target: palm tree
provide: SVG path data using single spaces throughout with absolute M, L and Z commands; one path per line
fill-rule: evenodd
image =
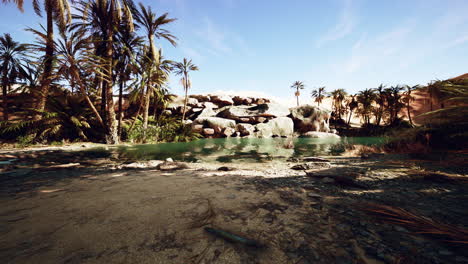
M 73 28 L 79 28 L 88 32 L 95 43 L 96 55 L 100 57 L 106 66 L 99 70 L 97 73 L 101 74 L 100 78 L 103 78 L 102 83 L 102 90 L 101 94 L 102 98 L 101 105 L 102 115 L 106 125 L 106 142 L 109 144 L 117 144 L 119 140 L 116 116 L 114 108 L 113 95 L 113 88 L 115 77 L 114 64 L 115 66 L 114 55 L 115 46 L 114 44 L 115 36 L 120 24 L 124 22 L 128 26 L 130 31 L 133 31 L 133 17 L 132 10 L 135 10 L 132 0 L 93 0 L 91 1 L 81 1 L 77 9 L 78 15 L 73 16 L 83 22 L 74 24 Z
M 60 29 L 63 30 L 67 24 L 71 23 L 71 8 L 68 0 L 44 0 L 44 9 L 46 13 L 47 25 L 47 42 L 44 59 L 44 69 L 41 81 L 41 89 L 37 106 L 40 111 L 44 110 L 51 82 L 53 64 L 54 50 L 53 42 L 54 40 L 54 21 L 56 21 Z M 32 3 L 36 14 L 42 17 L 40 5 L 38 0 L 33 0 Z M 2 0 L 3 3 L 12 2 L 16 3 L 21 12 L 23 9 L 23 0 Z M 41 115 L 37 114 L 34 119 L 40 119 Z
M 385 91 L 386 87 L 385 85 L 381 84 L 376 88 L 373 90 L 376 92 L 376 96 L 375 100 L 377 105 L 379 105 L 375 112 L 376 121 L 376 125 L 379 126 L 381 122 L 383 115 L 385 111 L 386 105 L 385 107 L 387 95 Z
M 24 12 L 23 6 L 24 2 L 24 0 L 2 0 L 3 3 L 7 3 L 12 2 L 16 4 L 18 8 L 21 12 Z
M 372 105 L 375 99 L 375 94 L 373 89 L 366 89 L 364 90 L 359 92 L 357 96 L 357 101 L 360 105 L 361 107 L 359 111 L 364 120 L 365 125 L 366 124 L 370 124 L 370 115 L 372 111 L 373 106 Z
M 46 13 L 47 27 L 46 26 L 47 34 L 44 61 L 44 69 L 41 81 L 41 86 L 37 106 L 36 108 L 40 111 L 44 111 L 52 79 L 52 75 L 54 55 L 54 21 L 56 22 L 62 32 L 71 21 L 71 10 L 69 0 L 44 0 L 44 9 Z M 42 16 L 40 5 L 38 0 L 33 0 L 32 3 L 35 11 L 38 16 Z M 41 114 L 35 116 L 36 120 L 41 118 Z
M 181 82 L 185 92 L 185 97 L 183 111 L 182 121 L 186 120 L 185 119 L 186 109 L 188 98 L 188 91 L 190 87 L 191 89 L 191 82 L 189 76 L 189 72 L 192 71 L 197 71 L 199 70 L 197 66 L 192 63 L 192 60 L 187 60 L 189 59 L 184 58 L 182 62 L 175 63 L 174 66 L 176 75 L 182 75 Z
M 57 64 L 58 68 L 57 73 L 69 81 L 72 87 L 77 86 L 89 107 L 92 111 L 101 126 L 105 128 L 104 121 L 91 100 L 86 90 L 86 86 L 81 73 L 86 70 L 90 71 L 94 70 L 96 66 L 85 51 L 89 47 L 88 40 L 84 37 L 84 33 L 80 31 L 74 31 L 68 30 L 61 33 L 61 39 L 55 43 L 57 56 Z M 71 35 L 67 35 L 68 32 Z
M 356 95 L 351 95 L 351 100 L 348 101 L 347 106 L 349 109 L 349 115 L 347 124 L 349 125 L 351 121 L 352 116 L 354 109 L 356 109 L 358 106 L 358 102 L 356 100 Z
M 333 101 L 333 105 L 336 113 L 338 117 L 340 120 L 343 113 L 343 106 L 342 104 L 347 94 L 345 90 L 343 89 L 337 89 L 333 91 L 332 90 L 331 94 Z
M 405 105 L 401 102 L 402 96 L 401 92 L 404 90 L 404 87 L 398 85 L 396 86 L 392 86 L 384 91 L 388 94 L 387 98 L 389 117 L 389 124 L 393 123 L 398 119 L 398 115 L 401 110 Z
M 406 104 L 408 118 L 411 125 L 414 125 L 412 120 L 411 113 L 411 102 L 412 102 L 416 99 L 412 96 L 411 95 L 412 91 L 413 91 L 420 88 L 420 86 L 418 85 L 413 86 L 405 85 L 404 87 L 406 88 L 406 92 L 403 96 L 403 100 Z
M 116 35 L 117 40 L 116 45 L 119 45 L 116 49 L 117 51 L 115 55 L 117 63 L 116 64 L 116 70 L 118 73 L 119 93 L 118 104 L 118 131 L 119 139 L 121 136 L 122 124 L 124 115 L 123 112 L 123 91 L 126 90 L 126 83 L 130 80 L 132 75 L 138 72 L 135 66 L 137 51 L 137 49 L 142 47 L 143 43 L 143 39 L 137 36 L 134 32 L 130 31 L 126 25 L 122 25 L 118 32 L 117 37 Z
M 148 114 L 151 94 L 152 90 L 152 86 L 153 70 L 156 75 L 157 71 L 153 68 L 160 63 L 159 52 L 156 51 L 155 43 L 154 39 L 155 37 L 159 39 L 161 38 L 165 39 L 170 42 L 174 46 L 176 46 L 176 37 L 166 30 L 161 27 L 175 21 L 176 19 L 167 18 L 168 14 L 166 13 L 158 17 L 152 10 L 151 7 L 146 8 L 142 3 L 139 3 L 140 10 L 137 12 L 135 12 L 135 19 L 138 24 L 144 29 L 146 34 L 148 38 L 149 46 L 148 54 L 146 55 L 150 58 L 149 62 L 153 65 L 148 65 L 150 71 L 148 75 L 151 77 L 148 79 L 145 98 L 145 104 L 143 120 L 143 129 L 146 130 L 148 126 Z
M 439 80 L 438 80 L 430 82 L 426 87 L 426 90 L 429 96 L 430 107 L 430 111 L 433 111 L 433 102 L 441 96 L 441 91 L 443 88 L 444 84 L 445 83 Z
M 296 89 L 295 95 L 297 100 L 297 106 L 299 106 L 299 102 L 300 90 L 305 88 L 305 84 L 304 86 L 303 82 L 299 81 L 295 81 L 291 87 L 291 88 Z
M 323 87 L 319 87 L 318 89 L 313 90 L 311 95 L 315 98 L 315 102 L 317 102 L 319 107 L 320 107 L 320 103 L 322 102 L 326 95 L 325 88 L 326 88 L 324 85 Z
M 9 33 L 2 36 L 0 36 L 0 64 L 1 70 L 0 74 L 1 78 L 3 95 L 3 116 L 4 120 L 8 120 L 8 102 L 7 93 L 10 86 L 21 74 L 23 65 L 22 65 L 26 58 L 28 47 L 26 44 L 21 44 L 13 40 Z

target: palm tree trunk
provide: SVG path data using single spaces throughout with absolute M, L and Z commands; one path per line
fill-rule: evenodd
M 2 82 L 3 98 L 2 102 L 3 114 L 3 118 L 6 122 L 8 119 L 8 104 L 7 89 L 9 81 L 8 79 L 7 64 L 4 64 L 3 67 L 3 71 L 2 76 L 3 74 Z
M 146 139 L 146 131 L 148 127 L 149 112 L 149 108 L 151 96 L 151 88 L 149 83 L 148 83 L 145 97 L 144 102 L 143 122 L 143 126 L 144 134 L 143 140 L 145 143 Z
M 352 117 L 353 110 L 350 109 L 350 112 L 347 124 L 349 125 Z
M 3 112 L 3 119 L 4 121 L 8 121 L 8 104 L 7 87 L 7 81 L 5 80 L 3 82 L 3 100 L 2 104 Z M 5 79 L 5 77 L 3 78 Z
M 74 74 L 79 86 L 79 88 L 86 101 L 88 105 L 91 109 L 98 121 L 104 129 L 105 127 L 106 129 L 104 122 L 96 108 L 91 100 L 88 95 L 84 84 L 81 79 L 78 72 L 75 69 Z
M 297 105 L 299 108 L 299 89 L 297 89 L 296 93 Z
M 108 27 L 108 33 L 106 47 L 107 71 L 108 77 L 104 83 L 103 89 L 106 93 L 106 122 L 107 126 L 106 141 L 107 144 L 118 144 L 119 140 L 117 130 L 117 125 L 115 112 L 113 98 L 113 80 L 112 76 L 113 64 L 112 62 L 113 58 L 113 47 L 114 23 L 113 19 L 115 4 L 115 0 L 111 0 L 110 9 L 110 17 Z
M 121 125 L 123 117 L 122 109 L 123 101 L 123 87 L 124 83 L 122 79 L 120 82 L 119 91 L 118 108 L 118 132 L 119 140 L 121 137 Z
M 412 126 L 413 124 L 413 122 L 411 116 L 410 108 L 410 104 L 408 101 L 407 106 L 407 112 L 409 121 Z
M 47 37 L 45 55 L 44 66 L 44 70 L 41 81 L 41 86 L 39 96 L 39 100 L 36 108 L 40 111 L 44 111 L 47 98 L 50 88 L 52 71 L 53 63 L 54 50 L 53 43 L 54 37 L 53 16 L 52 7 L 48 6 L 46 9 L 47 15 Z M 40 120 L 43 116 L 40 114 L 36 114 L 34 117 L 35 120 Z
M 188 82 L 187 73 L 184 73 L 185 83 L 184 87 L 185 91 L 185 98 L 184 102 L 183 111 L 182 121 L 185 121 L 186 109 L 186 108 L 188 101 Z
M 142 98 L 143 100 L 140 100 L 141 102 L 138 109 L 134 119 L 129 129 L 129 131 L 131 131 L 135 125 L 139 115 L 140 115 L 141 110 L 143 106 L 144 102 L 144 96 L 142 96 Z

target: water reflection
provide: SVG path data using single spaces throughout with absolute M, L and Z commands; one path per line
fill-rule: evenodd
M 375 137 L 369 138 L 358 138 L 328 139 L 302 138 L 289 139 L 281 138 L 271 138 L 267 139 L 249 138 L 238 138 L 206 139 L 185 143 L 168 143 L 112 147 L 105 150 L 94 150 L 95 152 L 104 151 L 111 155 L 120 159 L 138 160 L 165 159 L 170 157 L 176 160 L 189 162 L 206 161 L 231 162 L 250 162 L 254 161 L 259 162 L 266 162 L 275 159 L 287 159 L 293 157 L 334 155 L 332 156 L 338 156 L 345 152 L 346 146 L 353 145 L 378 145 L 383 143 L 384 139 Z

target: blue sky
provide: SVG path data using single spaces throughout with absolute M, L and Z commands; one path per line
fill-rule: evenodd
M 319 86 L 326 86 L 328 90 L 343 88 L 350 92 L 375 87 L 382 83 L 390 85 L 399 84 L 424 84 L 433 79 L 447 79 L 467 72 L 468 52 L 468 0 L 394 0 L 390 1 L 358 0 L 335 0 L 321 1 L 299 0 L 282 1 L 278 0 L 143 0 L 145 4 L 150 5 L 159 13 L 169 12 L 172 17 L 178 18 L 177 22 L 168 27 L 179 39 L 179 47 L 173 48 L 164 40 L 158 44 L 163 47 L 166 56 L 178 61 L 185 57 L 192 58 L 201 70 L 192 74 L 193 93 L 207 93 L 217 91 L 253 91 L 289 100 L 294 98 L 290 85 L 297 80 L 303 81 L 306 85 L 302 100 L 310 100 L 310 90 Z M 31 41 L 32 36 L 23 30 L 26 26 L 36 27 L 42 20 L 33 13 L 30 5 L 26 4 L 26 10 L 23 15 L 11 5 L 0 5 L 0 33 L 9 32 L 20 41 Z M 173 93 L 182 94 L 182 89 L 178 83 L 178 77 L 173 76 L 171 82 Z

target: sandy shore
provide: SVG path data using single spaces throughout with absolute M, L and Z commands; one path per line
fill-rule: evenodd
M 6 263 L 395 263 L 399 260 L 412 261 L 403 263 L 468 263 L 467 251 L 424 235 L 417 235 L 402 227 L 380 222 L 359 210 L 357 205 L 367 202 L 382 203 L 397 206 L 449 224 L 466 227 L 468 217 L 465 205 L 468 200 L 466 184 L 427 182 L 413 175 L 427 173 L 429 169 L 421 169 L 428 164 L 434 166 L 433 162 L 425 162 L 418 160 L 401 160 L 397 157 L 365 160 L 355 157 L 344 157 L 331 159 L 331 168 L 317 168 L 317 171 L 354 172 L 359 173 L 358 181 L 367 188 L 363 189 L 336 185 L 323 180 L 306 177 L 304 172 L 289 169 L 297 163 L 227 164 L 188 164 L 189 169 L 166 171 L 157 170 L 153 165 L 139 168 L 119 167 L 113 162 L 94 159 L 70 166 L 47 165 L 33 166 L 25 159 L 14 168 L 1 172 L 0 207 L 0 262 Z M 260 249 L 229 242 L 204 231 L 204 227 L 215 227 L 255 240 L 266 246 Z M 220 166 L 229 166 L 233 171 L 218 171 Z M 63 164 L 74 164 L 64 157 Z M 467 176 L 452 171 L 452 175 Z M 34 161 L 41 160 L 35 155 Z M 25 170 L 27 165 L 33 169 Z

